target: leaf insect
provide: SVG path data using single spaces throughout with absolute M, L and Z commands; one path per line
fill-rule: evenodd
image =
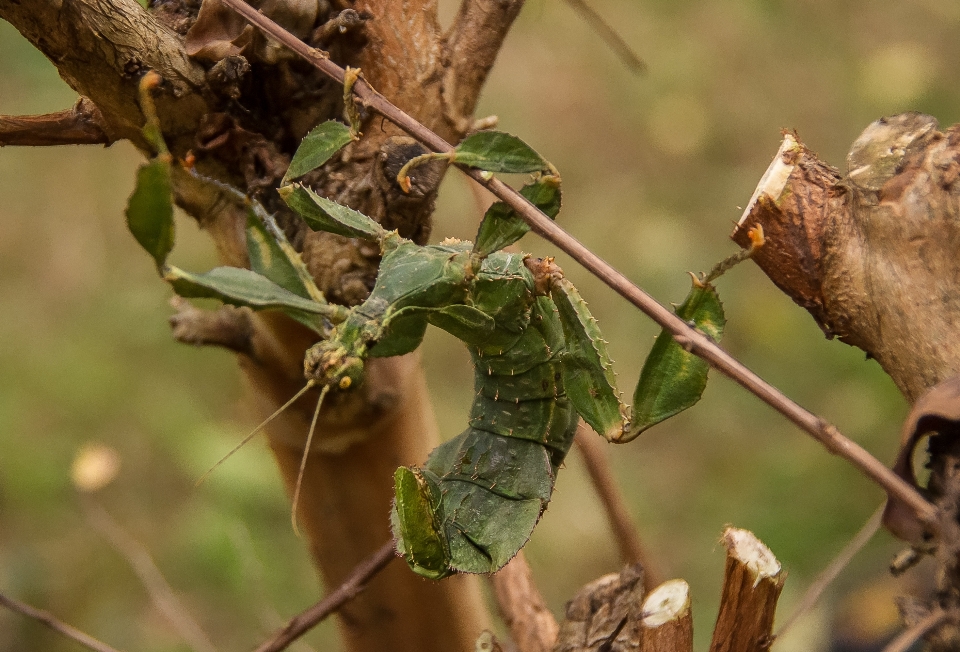
M 351 309 L 327 303 L 272 218 L 260 205 L 230 189 L 249 208 L 248 243 L 252 270 L 219 268 L 197 275 L 166 264 L 173 240 L 169 185 L 153 168 L 156 162 L 145 165 L 128 211 L 128 223 L 141 245 L 154 257 L 158 270 L 180 296 L 212 298 L 257 309 L 280 309 L 324 337 L 305 353 L 305 387 L 246 438 L 243 443 L 311 388 L 321 387 L 294 495 L 294 518 L 305 461 L 322 402 L 328 392 L 350 392 L 363 382 L 365 359 L 410 353 L 421 343 L 428 323 L 444 329 L 468 345 L 473 361 L 476 396 L 465 431 L 435 449 L 422 467 L 400 467 L 395 474 L 395 501 L 391 519 L 398 550 L 416 573 L 436 580 L 457 572 L 492 573 L 506 564 L 526 543 L 550 499 L 557 472 L 572 443 L 579 417 L 610 442 L 627 442 L 648 427 L 697 402 L 705 384 L 707 368 L 667 334 L 662 334 L 645 366 L 631 412 L 620 402 L 605 344 L 584 300 L 553 260 L 502 251 L 530 229 L 505 203 L 493 204 L 484 217 L 475 243 L 450 240 L 423 247 L 384 229 L 369 217 L 291 182 L 278 189 L 282 198 L 311 228 L 378 242 L 383 257 L 375 285 L 365 302 Z M 554 168 L 516 137 L 496 132 L 481 132 L 465 139 L 449 159 L 483 170 L 537 173 L 520 193 L 551 218 L 560 211 L 560 180 Z M 695 280 L 691 296 L 677 309 L 680 316 L 718 341 L 724 324 L 722 307 L 708 275 Z M 349 139 L 346 127 L 329 125 L 312 131 L 294 157 L 310 156 L 297 170 L 318 167 Z

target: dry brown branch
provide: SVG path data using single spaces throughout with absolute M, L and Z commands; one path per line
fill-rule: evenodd
M 25 116 L 0 116 L 0 146 L 36 146 L 102 144 L 108 145 L 113 142 L 107 135 L 99 109 L 88 98 L 80 97 L 72 108 L 49 114 Z
M 483 85 L 511 25 L 523 6 L 525 0 L 463 0 L 443 44 L 443 55 L 450 63 L 445 67 L 443 89 L 444 114 L 458 131 L 465 132 L 470 128 L 473 109 L 476 103 L 476 89 Z
M 644 588 L 648 591 L 662 582 L 662 575 L 652 562 L 642 543 L 636 526 L 628 510 L 611 471 L 605 448 L 605 443 L 581 421 L 578 427 L 575 443 L 580 452 L 594 488 L 602 504 L 619 549 L 622 561 L 627 564 L 640 564 L 644 570 Z
M 569 5 L 579 14 L 611 49 L 626 67 L 636 74 L 644 74 L 647 70 L 646 64 L 639 56 L 624 40 L 614 27 L 609 24 L 593 7 L 584 0 L 565 0 Z
M 175 295 L 170 302 L 177 312 L 169 320 L 174 339 L 182 343 L 198 346 L 216 346 L 249 356 L 253 356 L 253 327 L 249 311 L 231 306 L 224 306 L 216 310 L 200 310 L 181 297 Z
M 550 652 L 556 641 L 559 626 L 546 604 L 535 582 L 522 549 L 508 564 L 490 578 L 500 612 L 511 633 L 511 637 L 520 652 Z
M 0 605 L 24 616 L 35 620 L 50 628 L 66 637 L 95 652 L 119 652 L 118 650 L 61 621 L 49 613 L 8 597 L 0 592 Z
M 880 528 L 885 507 L 881 505 L 847 544 L 817 577 L 807 590 L 793 612 L 786 620 L 776 633 L 775 638 L 782 638 L 797 621 L 813 607 L 826 589 L 849 564 L 852 559 L 872 538 Z
M 960 246 L 960 183 L 960 126 L 940 132 L 935 119 L 915 112 L 878 120 L 867 127 L 849 149 L 845 174 L 821 161 L 792 134 L 785 134 L 781 148 L 759 185 L 732 238 L 743 244 L 746 230 L 761 223 L 770 243 L 754 260 L 783 291 L 810 312 L 827 335 L 861 348 L 878 361 L 911 403 L 932 386 L 960 372 L 960 348 L 951 334 L 960 314 L 960 299 L 954 291 L 960 279 L 955 253 Z
M 21 3 L 11 0 L 0 0 L 0 17 L 9 22 L 56 65 L 59 73 L 71 87 L 94 104 L 102 115 L 101 125 L 110 142 L 127 138 L 142 148 L 147 147 L 139 131 L 144 121 L 137 100 L 139 73 L 149 68 L 161 73 L 170 92 L 164 95 L 160 112 L 164 133 L 170 141 L 188 138 L 192 142 L 193 131 L 207 107 L 199 92 L 205 82 L 202 68 L 188 58 L 177 35 L 162 25 L 135 0 L 74 0 Z
M 86 499 L 84 503 L 84 511 L 88 521 L 129 564 L 143 585 L 155 606 L 172 627 L 191 648 L 197 652 L 215 652 L 216 648 L 177 596 L 156 565 L 147 549 L 126 532 L 101 506 Z
M 935 523 L 937 510 L 915 490 L 862 447 L 840 433 L 836 427 L 797 404 L 730 355 L 705 335 L 692 328 L 543 214 L 517 192 L 495 177 L 491 178 L 477 170 L 464 170 L 467 174 L 511 207 L 530 225 L 532 230 L 563 250 L 589 271 L 684 343 L 685 347 L 752 393 L 823 444 L 829 452 L 842 456 L 892 496 L 897 497 L 917 513 L 922 522 Z M 453 148 L 449 143 L 391 103 L 362 79 L 353 87 L 358 100 L 379 113 L 436 152 L 450 152 Z M 240 0 L 222 0 L 247 19 L 335 80 L 343 82 L 343 69 L 319 54 Z
M 632 652 L 637 650 L 641 637 L 641 624 L 644 589 L 643 572 L 641 565 L 626 566 L 620 573 L 609 574 L 591 582 L 581 588 L 565 607 L 565 618 L 561 625 L 553 652 Z
M 291 643 L 338 610 L 362 591 L 370 580 L 396 558 L 394 543 L 390 540 L 366 560 L 356 567 L 342 584 L 326 595 L 316 604 L 295 617 L 257 648 L 255 652 L 278 652 L 287 648 Z
M 727 547 L 727 559 L 719 612 L 710 647 L 710 652 L 764 652 L 773 641 L 771 634 L 777 602 L 785 579 L 780 563 L 769 549 L 749 531 L 728 527 L 723 534 L 722 543 Z
M 927 616 L 922 620 L 905 630 L 900 634 L 884 648 L 882 652 L 908 652 L 917 641 L 948 619 L 949 613 L 942 611 L 935 611 Z
M 684 580 L 676 579 L 665 582 L 651 592 L 644 601 L 642 609 L 640 652 L 693 652 L 693 625 L 690 601 L 689 586 Z

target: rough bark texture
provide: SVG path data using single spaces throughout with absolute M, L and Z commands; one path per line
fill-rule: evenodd
M 960 324 L 960 268 L 955 264 L 960 238 L 960 128 L 954 126 L 942 133 L 931 116 L 909 113 L 878 120 L 865 129 L 849 151 L 845 176 L 821 161 L 790 133 L 732 236 L 740 244 L 747 245 L 746 231 L 757 223 L 763 226 L 768 242 L 753 258 L 779 287 L 812 314 L 826 334 L 863 349 L 880 363 L 911 403 L 931 386 L 960 372 L 960 345 L 953 335 Z
M 723 534 L 722 543 L 727 547 L 727 559 L 719 612 L 710 647 L 710 652 L 760 652 L 769 648 L 773 640 L 772 629 L 777 603 L 785 578 L 780 564 L 769 549 L 749 531 L 728 527 Z
M 584 586 L 566 605 L 565 614 L 553 652 L 623 652 L 639 650 L 641 636 L 641 624 L 644 589 L 643 568 L 638 564 L 625 567 L 621 572 L 604 576 Z
M 194 2 L 162 2 L 153 13 L 132 0 L 0 0 L 0 13 L 53 62 L 66 82 L 101 112 L 97 123 L 109 142 L 124 138 L 149 151 L 139 131 L 144 121 L 136 97 L 141 74 L 152 68 L 165 80 L 155 94 L 163 134 L 176 159 L 194 153 L 198 171 L 236 185 L 278 213 L 278 219 L 330 300 L 351 304 L 361 301 L 372 286 L 378 260 L 377 248 L 333 235 L 312 233 L 287 212 L 274 191 L 300 138 L 318 121 L 340 116 L 342 89 L 240 25 L 210 2 L 211 21 L 191 32 L 198 22 Z M 398 465 L 422 462 L 438 438 L 417 357 L 372 362 L 364 388 L 348 399 L 328 400 L 309 460 L 298 517 L 326 586 L 334 587 L 357 564 L 389 538 L 388 517 L 392 495 L 392 472 Z M 470 125 L 475 101 L 507 30 L 523 4 L 520 0 L 465 0 L 449 35 L 440 34 L 435 0 L 364 0 L 351 6 L 360 18 L 345 33 L 324 24 L 343 3 L 320 0 L 306 14 L 284 15 L 284 3 L 262 2 L 262 10 L 331 54 L 338 63 L 361 68 L 366 79 L 399 106 L 454 143 Z M 486 620 L 475 578 L 455 578 L 439 583 L 424 582 L 398 563 L 387 570 L 344 612 L 341 622 L 351 650 L 469 650 Z M 412 193 L 403 194 L 395 184 L 395 173 L 406 160 L 421 152 L 420 146 L 374 115 L 363 115 L 364 137 L 304 181 L 317 191 L 361 211 L 419 241 L 425 240 L 443 165 L 421 167 Z M 266 417 L 303 385 L 302 355 L 315 338 L 301 327 L 277 315 L 259 314 L 223 322 L 230 333 L 211 332 L 213 321 L 192 316 L 194 342 L 223 345 L 235 350 L 253 389 L 259 413 Z M 174 179 L 176 200 L 212 236 L 223 264 L 245 266 L 244 213 L 186 173 Z M 307 395 L 268 429 L 271 445 L 288 487 L 294 483 L 316 395 Z M 190 58 L 183 38 L 192 39 Z

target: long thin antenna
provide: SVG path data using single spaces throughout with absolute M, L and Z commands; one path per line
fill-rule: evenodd
M 302 481 L 309 453 L 312 440 L 322 404 L 325 397 L 330 386 L 326 384 L 321 391 L 313 417 L 307 439 L 305 445 L 292 500 L 291 520 L 294 532 L 300 537 L 297 521 L 297 510 Z
M 211 473 L 247 443 L 267 425 L 284 411 L 309 390 L 317 384 L 317 381 L 310 379 L 307 384 L 282 406 L 262 422 L 231 450 L 218 461 L 199 478 L 194 486 L 200 486 L 207 478 Z

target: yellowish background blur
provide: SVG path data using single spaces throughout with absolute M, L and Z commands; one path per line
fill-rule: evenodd
M 290 529 L 287 501 L 262 441 L 248 447 L 198 490 L 193 485 L 198 475 L 254 425 L 243 407 L 245 394 L 230 354 L 174 344 L 168 332 L 170 290 L 124 228 L 122 214 L 140 156 L 121 142 L 110 148 L 0 149 L 0 591 L 41 607 L 121 649 L 151 651 L 188 649 L 156 611 L 126 562 L 90 526 L 68 474 L 78 448 L 95 441 L 113 446 L 121 456 L 120 476 L 95 499 L 144 545 L 219 649 L 250 649 L 285 619 L 316 600 L 321 591 L 302 545 Z M 687 270 L 704 270 L 736 249 L 727 236 L 778 146 L 780 128 L 792 128 L 827 161 L 841 167 L 848 146 L 871 120 L 905 110 L 924 110 L 950 126 L 960 113 L 960 5 L 953 1 L 591 1 L 650 65 L 646 77 L 632 76 L 580 18 L 561 0 L 530 0 L 508 39 L 477 114 L 498 114 L 501 128 L 521 135 L 561 170 L 566 201 L 559 222 L 664 303 L 681 300 L 688 288 Z M 773 549 L 789 573 L 780 611 L 783 618 L 808 584 L 882 501 L 881 491 L 740 388 L 715 374 L 700 405 L 610 454 L 642 536 L 668 575 L 691 582 L 699 648 L 712 627 L 724 564 L 717 538 L 726 523 L 751 529 Z M 857 350 L 825 340 L 815 324 L 748 262 L 719 281 L 729 320 L 724 346 L 800 403 L 830 420 L 884 461 L 891 461 L 905 403 L 884 373 Z M 580 585 L 618 567 L 616 550 L 578 458 L 572 453 L 549 510 L 526 551 L 556 613 Z M 874 586 L 898 544 L 881 533 L 778 650 L 826 650 L 834 616 L 858 608 L 883 625 L 893 606 Z M 54 68 L 6 23 L 0 23 L 0 114 L 42 113 L 66 108 L 76 99 Z M 628 397 L 657 328 L 564 256 L 557 256 L 600 320 Z M 472 393 L 468 356 L 452 337 L 433 332 L 423 350 L 441 426 L 450 437 L 462 430 Z M 432 237 L 473 237 L 480 215 L 480 201 L 463 178 L 451 173 L 444 185 Z M 0 650 L 77 650 L 77 646 L 16 615 L 0 611 Z M 180 265 L 201 271 L 216 263 L 209 243 L 189 220 L 181 219 L 175 256 Z M 338 650 L 330 622 L 305 639 L 316 649 Z M 530 235 L 521 246 L 543 256 L 557 252 Z M 456 3 L 446 0 L 442 15 L 451 16 Z

